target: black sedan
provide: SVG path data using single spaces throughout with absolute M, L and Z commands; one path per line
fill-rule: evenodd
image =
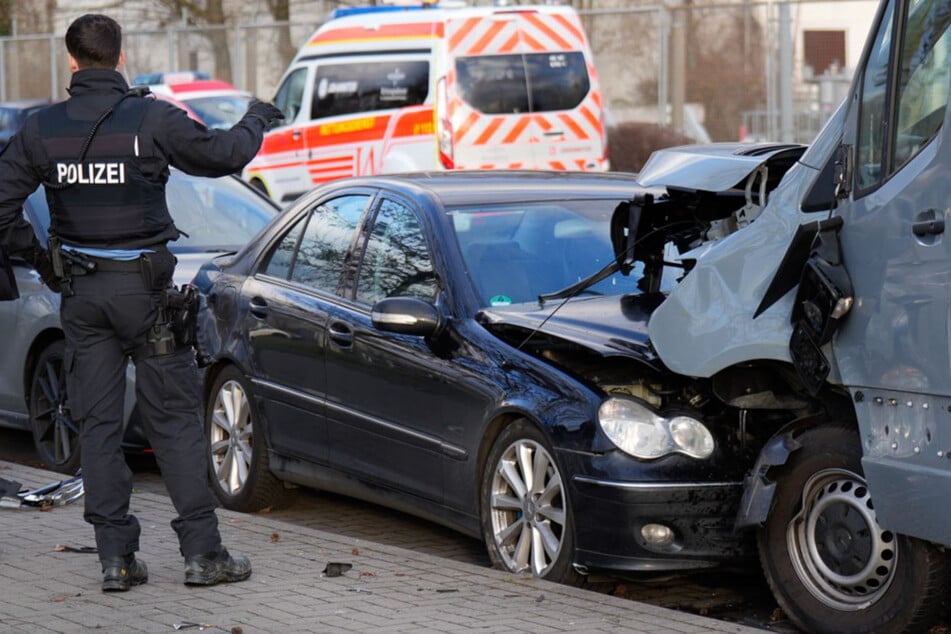
M 299 200 L 236 255 L 216 258 L 201 269 L 195 279 L 204 299 L 200 317 L 200 352 L 210 363 L 205 382 L 206 426 L 213 484 L 225 507 L 248 511 L 288 503 L 293 484 L 317 487 L 391 506 L 483 538 L 495 566 L 568 582 L 593 569 L 656 571 L 708 567 L 750 555 L 747 542 L 732 531 L 743 479 L 742 441 L 697 399 L 672 403 L 676 381 L 653 354 L 645 333 L 648 318 L 678 274 L 677 262 L 665 259 L 666 240 L 659 226 L 643 244 L 652 250 L 622 274 L 614 265 L 611 215 L 634 191 L 633 175 L 528 172 L 459 172 L 348 179 L 322 186 Z

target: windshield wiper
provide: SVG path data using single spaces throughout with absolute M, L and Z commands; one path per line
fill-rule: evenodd
M 595 273 L 563 289 L 550 293 L 539 295 L 538 300 L 540 305 L 544 306 L 545 302 L 552 300 L 568 299 L 582 293 L 589 288 L 621 270 L 617 260 L 612 260 L 609 264 Z

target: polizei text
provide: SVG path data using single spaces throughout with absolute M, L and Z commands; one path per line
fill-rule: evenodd
M 64 184 L 122 185 L 126 182 L 125 164 L 121 162 L 91 162 L 87 163 L 56 163 L 57 183 Z

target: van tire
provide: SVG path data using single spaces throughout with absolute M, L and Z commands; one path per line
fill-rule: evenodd
M 947 559 L 933 544 L 884 530 L 878 525 L 861 466 L 862 451 L 858 432 L 844 425 L 828 425 L 807 430 L 797 438 L 802 446 L 773 474 L 777 489 L 766 523 L 758 530 L 757 539 L 762 567 L 776 601 L 794 623 L 806 632 L 897 634 L 903 632 L 924 632 L 940 615 L 947 576 Z

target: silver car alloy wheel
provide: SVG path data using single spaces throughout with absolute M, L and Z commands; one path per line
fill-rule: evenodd
M 496 465 L 492 481 L 490 517 L 494 540 L 506 568 L 514 572 L 529 572 L 538 577 L 543 577 L 557 560 L 563 544 L 567 519 L 562 479 L 552 458 L 542 445 L 530 439 L 520 439 L 508 446 Z
M 253 423 L 250 405 L 247 394 L 239 382 L 230 379 L 222 385 L 216 394 L 210 429 L 210 446 L 212 465 L 219 487 L 227 494 L 234 495 L 241 491 L 248 482 L 253 454 Z
M 790 522 L 787 529 L 787 545 L 793 565 L 804 586 L 817 599 L 831 608 L 844 611 L 858 611 L 877 601 L 888 589 L 893 579 L 898 557 L 896 537 L 878 525 L 866 483 L 859 475 L 845 469 L 825 469 L 814 474 L 803 487 L 802 509 Z

